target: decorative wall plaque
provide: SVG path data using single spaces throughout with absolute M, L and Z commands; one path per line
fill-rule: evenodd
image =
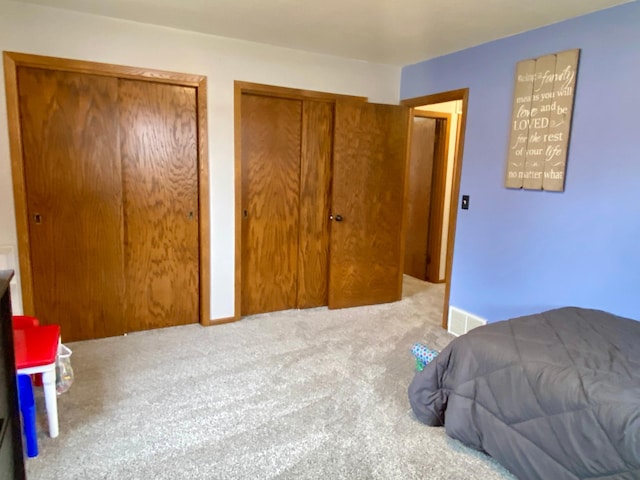
M 555 191 L 564 191 L 564 184 L 575 88 L 580 50 L 576 49 L 518 62 L 516 69 L 511 126 L 505 181 L 505 187 Z

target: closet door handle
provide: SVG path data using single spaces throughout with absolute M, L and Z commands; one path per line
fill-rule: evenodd
M 343 219 L 344 218 L 340 215 L 338 214 L 334 216 L 332 215 L 330 215 L 329 219 L 331 220 L 335 220 L 337 222 L 341 222 Z

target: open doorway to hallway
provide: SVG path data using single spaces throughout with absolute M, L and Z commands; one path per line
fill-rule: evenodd
M 407 206 L 407 230 L 405 242 L 405 258 L 404 273 L 413 277 L 434 283 L 444 283 L 446 279 L 446 260 L 448 227 L 453 168 L 457 143 L 458 123 L 461 112 L 461 100 L 415 107 L 411 114 L 411 133 Z
M 431 283 L 444 284 L 442 304 L 442 328 L 448 328 L 450 288 L 462 158 L 468 93 L 468 88 L 433 95 L 403 100 L 402 104 L 412 107 L 407 186 L 405 256 L 404 274 Z

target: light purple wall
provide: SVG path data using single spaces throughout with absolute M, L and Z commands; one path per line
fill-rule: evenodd
M 640 4 L 634 2 L 402 68 L 401 98 L 409 98 L 466 87 L 470 89 L 460 194 L 470 194 L 470 209 L 458 211 L 450 304 L 493 321 L 567 305 L 596 308 L 640 320 Z M 514 71 L 517 61 L 573 48 L 581 49 L 564 193 L 505 189 L 503 183 L 512 103 Z

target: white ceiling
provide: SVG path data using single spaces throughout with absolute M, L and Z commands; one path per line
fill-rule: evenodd
M 28 3 L 34 3 L 125 19 L 326 54 L 392 65 L 406 65 L 463 49 L 584 14 L 621 4 L 633 0 L 17 0 Z

